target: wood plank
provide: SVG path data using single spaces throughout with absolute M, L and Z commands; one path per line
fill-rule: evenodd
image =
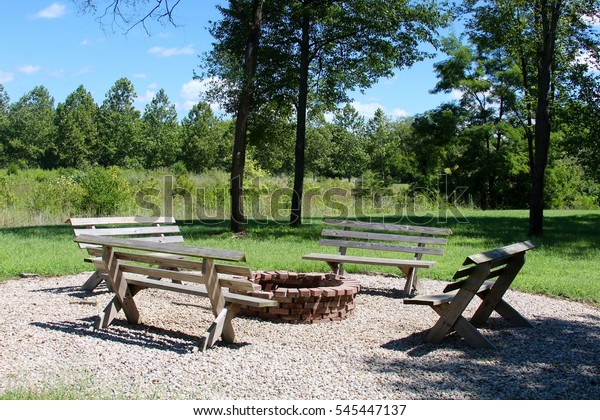
M 172 224 L 177 222 L 174 217 L 133 216 L 127 216 L 125 217 L 100 217 L 78 218 L 70 218 L 64 223 L 74 226 L 86 226 L 107 225 L 130 224 Z
M 367 232 L 363 231 L 340 230 L 323 229 L 321 233 L 322 236 L 326 236 L 346 238 L 377 240 L 387 241 L 404 242 L 426 244 L 441 245 L 445 245 L 449 242 L 447 238 L 416 236 L 399 235 L 395 234 Z
M 508 256 L 527 251 L 536 247 L 536 245 L 531 241 L 522 241 L 524 242 L 515 243 L 507 246 L 482 253 L 472 255 L 466 258 L 465 262 L 462 264 L 465 265 L 475 263 L 477 264 Z
M 206 288 L 201 285 L 187 285 L 162 281 L 132 274 L 126 274 L 125 279 L 128 284 L 130 284 L 145 288 L 155 288 L 163 290 L 198 296 L 205 297 L 209 297 Z
M 168 243 L 150 242 L 138 239 L 122 238 L 108 237 L 88 235 L 81 235 L 73 239 L 76 242 L 104 246 L 108 246 L 146 251 L 157 252 L 203 258 L 210 258 L 233 261 L 245 261 L 245 254 L 237 251 L 194 247 L 186 245 Z
M 358 228 L 387 231 L 402 232 L 409 232 L 436 235 L 451 235 L 452 231 L 447 228 L 439 228 L 423 226 L 402 225 L 387 223 L 379 223 L 332 219 L 324 219 L 323 223 L 328 225 L 344 227 Z
M 205 277 L 199 272 L 183 272 L 151 267 L 147 267 L 124 263 L 120 263 L 120 267 L 123 272 L 137 274 L 152 277 L 191 282 L 198 283 L 205 283 Z
M 114 228 L 74 229 L 73 231 L 76 236 L 84 234 L 103 236 L 136 235 L 160 235 L 168 233 L 180 233 L 180 228 L 176 225 L 168 225 L 166 226 L 146 226 L 126 227 Z
M 312 253 L 303 256 L 302 259 L 315 260 L 337 263 L 351 263 L 362 264 L 379 265 L 400 267 L 430 268 L 437 263 L 435 261 L 404 259 L 394 259 L 371 257 L 341 255 Z
M 220 264 L 215 263 L 215 268 L 219 274 L 223 274 L 230 275 L 245 277 L 249 278 L 252 277 L 252 271 L 249 267 L 243 266 L 236 266 L 232 265 Z
M 137 241 L 148 242 L 160 243 L 167 244 L 174 244 L 184 242 L 183 236 L 174 236 L 161 236 L 147 237 L 143 237 L 131 238 Z M 85 249 L 94 249 L 98 247 L 98 246 L 94 244 L 84 243 L 79 243 L 80 248 Z M 76 237 L 77 240 L 80 237 Z M 84 236 L 89 236 L 88 234 Z
M 227 287 L 232 289 L 246 292 L 257 291 L 261 291 L 261 286 L 250 281 L 246 279 L 224 278 L 219 278 L 219 284 L 223 287 Z
M 395 252 L 400 252 L 418 254 L 443 255 L 444 250 L 440 248 L 423 247 L 415 246 L 407 246 L 383 243 L 379 243 L 356 241 L 350 241 L 330 239 L 320 239 L 319 245 L 362 249 Z
M 248 295 L 243 295 L 230 292 L 224 292 L 223 295 L 226 302 L 255 307 L 274 307 L 279 305 L 279 302 L 262 298 L 260 298 Z
M 457 291 L 452 291 L 454 292 L 426 295 L 419 296 L 412 298 L 408 299 L 404 299 L 403 303 L 406 304 L 424 305 L 431 306 L 436 306 L 451 302 L 456 295 Z
M 197 261 L 186 259 L 180 255 L 175 255 L 160 253 L 142 254 L 130 252 L 116 251 L 114 256 L 120 260 L 144 263 L 159 265 L 159 266 L 190 270 L 201 271 L 202 267 L 201 261 Z

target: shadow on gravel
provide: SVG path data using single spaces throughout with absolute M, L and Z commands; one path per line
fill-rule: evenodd
M 372 357 L 365 361 L 369 370 L 388 375 L 411 375 L 410 383 L 403 381 L 392 384 L 398 391 L 440 399 L 449 398 L 482 399 L 596 399 L 600 396 L 600 317 L 591 315 L 582 316 L 580 321 L 569 321 L 553 318 L 540 318 L 533 320 L 534 328 L 513 328 L 501 319 L 492 318 L 483 332 L 497 348 L 493 350 L 472 348 L 456 334 L 448 336 L 440 345 L 427 344 L 422 341 L 427 331 L 386 343 L 382 347 L 389 350 L 406 353 L 408 358 L 397 359 Z
M 94 330 L 91 326 L 95 320 L 95 316 L 74 322 L 70 321 L 56 322 L 33 322 L 31 325 L 42 328 L 80 336 L 85 336 L 93 338 L 115 342 L 127 345 L 133 345 L 149 349 L 173 352 L 179 354 L 189 354 L 200 341 L 198 336 L 194 336 L 179 332 L 140 324 L 136 325 L 128 323 L 122 320 L 114 320 L 108 329 Z M 218 342 L 216 346 L 223 346 L 229 348 L 236 349 L 247 345 L 247 343 L 237 343 L 230 345 L 225 345 Z
M 31 290 L 30 292 L 33 293 L 41 292 L 55 294 L 65 294 L 73 297 L 82 299 L 101 295 L 111 293 L 103 284 L 91 292 L 89 291 L 82 290 L 81 286 L 70 286 L 47 288 Z

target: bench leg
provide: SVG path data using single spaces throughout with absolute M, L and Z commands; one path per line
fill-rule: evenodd
M 405 296 L 412 296 L 413 294 L 417 294 L 421 292 L 421 286 L 416 274 L 417 274 L 417 269 L 415 268 L 399 267 L 402 272 L 406 278 L 406 282 L 404 290 Z
M 86 280 L 86 282 L 82 285 L 82 289 L 89 292 L 93 291 L 102 281 L 106 279 L 107 273 L 98 269 Z M 110 286 L 107 281 L 107 285 L 110 290 Z
M 510 325 L 514 327 L 533 328 L 533 325 L 515 309 L 502 298 L 493 309 L 506 320 Z M 478 313 L 476 312 L 471 320 L 472 325 L 481 326 L 486 322 L 489 317 L 484 319 L 477 317 Z M 489 291 L 484 291 L 479 293 L 478 292 L 478 296 L 484 300 Z
M 222 337 L 223 341 L 227 343 L 233 343 L 235 340 L 235 335 L 231 321 L 237 314 L 241 306 L 236 304 L 227 304 L 211 324 L 204 337 L 204 342 L 202 346 L 203 351 L 215 345 L 218 339 Z
M 438 344 L 445 338 L 447 334 L 454 330 L 472 346 L 478 348 L 494 348 L 493 344 L 488 340 L 467 320 L 461 315 L 453 322 L 446 319 L 447 312 L 450 305 L 445 303 L 444 305 L 432 306 L 432 308 L 440 315 L 440 319 L 429 332 L 424 341 L 431 343 Z
M 122 308 L 129 323 L 139 324 L 139 311 L 133 299 L 134 295 L 143 289 L 135 287 L 128 287 L 123 300 L 116 296 L 112 299 L 100 315 L 95 325 L 96 330 L 97 329 L 107 328 L 112 322 Z

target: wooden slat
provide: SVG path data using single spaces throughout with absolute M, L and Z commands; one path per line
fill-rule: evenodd
M 322 222 L 328 225 L 344 227 L 360 228 L 374 230 L 378 230 L 394 232 L 408 232 L 435 235 L 443 235 L 445 236 L 453 234 L 451 230 L 446 228 L 438 228 L 423 226 L 401 225 L 395 224 L 363 222 L 346 220 L 326 219 Z
M 175 243 L 179 243 L 184 242 L 184 237 L 179 235 L 177 236 L 168 236 L 142 237 L 138 237 L 134 240 L 140 241 L 160 243 L 166 244 Z M 85 249 L 94 248 L 98 248 L 98 246 L 94 244 L 85 243 L 83 242 L 79 242 L 80 248 Z M 86 236 L 91 236 L 89 235 L 83 235 Z
M 245 279 L 220 278 L 219 279 L 219 284 L 223 287 L 233 288 L 232 289 L 246 292 L 257 291 L 261 291 L 261 286 L 250 281 Z
M 448 303 L 456 296 L 457 291 L 453 291 L 455 292 L 437 294 L 427 295 L 420 296 L 408 299 L 404 299 L 404 304 L 413 304 L 420 305 L 435 306 L 443 304 Z
M 144 288 L 155 288 L 164 290 L 199 296 L 206 297 L 208 296 L 206 289 L 203 285 L 188 285 L 173 283 L 137 276 L 128 273 L 125 277 L 126 283 L 134 285 Z
M 210 258 L 233 261 L 245 261 L 245 254 L 241 252 L 228 250 L 194 247 L 185 245 L 166 243 L 155 243 L 141 240 L 141 239 L 120 238 L 86 235 L 81 235 L 73 239 L 75 242 L 96 245 L 109 246 L 155 252 L 161 252 L 169 254 L 184 255 L 193 257 Z
M 342 255 L 326 254 L 312 253 L 303 256 L 303 259 L 324 261 L 328 262 L 347 263 L 364 264 L 379 265 L 401 267 L 430 268 L 437 263 L 435 261 L 404 259 L 394 259 L 370 257 L 354 256 Z
M 340 230 L 333 230 L 323 229 L 321 233 L 324 236 L 363 239 L 388 241 L 405 242 L 424 244 L 445 245 L 448 243 L 448 239 L 446 238 L 398 235 L 397 234 L 377 233 L 360 231 Z
M 330 246 L 353 248 L 373 250 L 396 252 L 402 252 L 418 254 L 443 255 L 444 250 L 440 248 L 436 248 L 412 246 L 407 246 L 383 243 L 379 243 L 356 241 L 350 241 L 327 239 L 323 239 L 319 241 L 319 245 Z
M 108 225 L 131 224 L 171 224 L 176 223 L 175 217 L 160 217 L 138 216 L 134 216 L 130 217 L 107 217 L 85 218 L 70 218 L 65 223 L 74 226 L 87 226 Z
M 460 289 L 465 282 L 465 280 L 462 281 L 454 282 L 447 285 L 443 290 L 444 293 Z M 492 287 L 496 280 L 492 279 L 490 280 L 486 280 L 480 287 L 477 292 L 478 293 L 488 290 Z
M 249 278 L 252 277 L 252 270 L 248 267 L 242 266 L 238 266 L 222 264 L 215 264 L 216 271 L 220 274 L 224 274 L 245 277 Z
M 255 307 L 272 307 L 279 306 L 279 302 L 272 300 L 265 299 L 247 295 L 243 295 L 229 292 L 224 292 L 223 295 L 226 302 Z
M 536 247 L 534 243 L 530 241 L 524 241 L 517 243 L 513 244 L 500 248 L 482 253 L 472 255 L 466 258 L 463 264 L 464 265 L 475 263 L 477 264 L 490 261 L 496 259 L 513 255 L 527 251 Z
M 151 267 L 147 267 L 121 263 L 120 267 L 123 272 L 137 274 L 152 277 L 199 283 L 204 283 L 205 279 L 201 272 L 183 272 Z
M 166 254 L 157 254 L 153 253 L 147 254 L 141 254 L 130 252 L 117 251 L 114 256 L 120 260 L 153 264 L 165 267 L 170 267 L 174 268 L 201 271 L 202 267 L 201 261 L 197 261 L 186 259 L 182 256 Z
M 172 225 L 168 226 L 143 226 L 114 228 L 76 229 L 72 230 L 76 236 L 84 234 L 106 236 L 135 235 L 160 235 L 168 233 L 180 233 L 180 228 L 176 225 Z

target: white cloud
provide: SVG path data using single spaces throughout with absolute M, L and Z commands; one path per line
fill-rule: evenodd
M 156 55 L 162 57 L 169 57 L 179 55 L 191 55 L 196 54 L 192 44 L 187 45 L 187 46 L 179 48 L 175 47 L 171 48 L 159 47 L 158 46 L 150 48 L 148 51 L 151 54 Z
M 394 117 L 401 118 L 408 117 L 409 115 L 409 113 L 405 110 L 400 108 L 396 108 L 392 110 L 391 115 Z
M 14 80 L 14 74 L 10 72 L 8 72 L 0 71 L 0 83 L 3 84 L 11 81 Z
M 146 74 L 142 73 L 137 73 L 133 75 L 133 78 L 138 79 L 145 79 L 147 77 Z
M 64 4 L 54 2 L 46 8 L 38 12 L 34 15 L 36 18 L 51 19 L 55 19 L 63 17 L 66 14 L 67 8 Z
M 457 89 L 453 89 L 448 95 L 449 99 L 454 100 L 458 100 L 462 99 L 464 93 Z
M 80 76 L 86 74 L 88 74 L 92 72 L 92 67 L 90 66 L 87 66 L 83 67 L 73 73 L 72 76 Z
M 369 103 L 364 103 L 356 101 L 351 104 L 356 110 L 360 115 L 366 118 L 372 118 L 377 110 L 377 109 L 381 109 L 385 111 L 385 107 L 380 104 L 375 102 Z
M 22 73 L 24 73 L 30 75 L 37 73 L 41 68 L 40 66 L 36 66 L 28 64 L 29 65 L 23 65 L 19 67 L 18 66 L 18 71 Z
M 86 38 L 87 39 L 83 39 L 79 44 L 79 46 L 87 46 L 91 44 L 90 40 Z
M 136 99 L 135 98 L 135 102 L 142 104 L 150 103 L 154 98 L 156 94 L 156 90 L 153 90 L 149 87 L 145 92 L 143 95 L 138 95 Z
M 183 101 L 182 105 L 178 105 L 178 109 L 188 112 L 201 100 L 202 100 L 209 84 L 213 83 L 217 79 L 212 78 L 208 79 L 202 80 L 195 79 L 183 84 L 180 93 L 180 97 Z M 222 112 L 217 104 L 210 104 L 212 110 L 216 112 Z

